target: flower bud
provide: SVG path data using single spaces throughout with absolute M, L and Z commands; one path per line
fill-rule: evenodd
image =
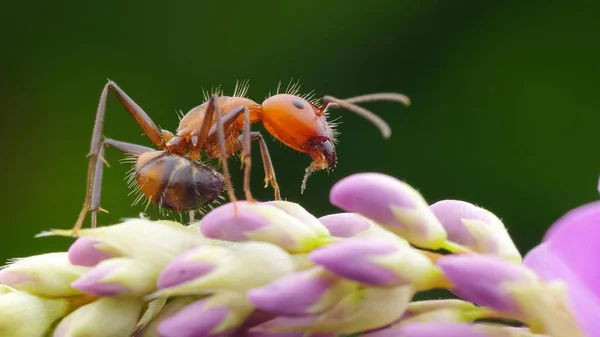
M 409 185 L 392 177 L 376 173 L 364 173 L 352 175 L 339 181 L 332 189 L 330 193 L 330 199 L 333 204 L 349 212 L 355 212 L 373 220 L 417 246 L 432 249 L 444 248 L 446 244 L 446 233 L 443 227 L 430 210 L 422 195 Z
M 119 295 L 138 296 L 142 296 L 148 294 L 156 289 L 156 283 L 160 270 L 146 263 L 137 261 L 129 258 L 113 258 L 100 263 L 86 274 L 73 283 L 72 287 L 93 295 L 100 296 L 115 296 Z
M 174 259 L 163 271 L 158 280 L 159 291 L 152 295 L 152 297 L 204 293 L 223 291 L 245 292 L 253 288 L 261 287 L 274 281 L 281 277 L 288 275 L 294 271 L 294 263 L 287 252 L 277 246 L 268 243 L 256 242 L 244 242 L 229 248 L 214 246 L 203 246 L 189 251 Z
M 337 337 L 341 335 L 335 332 L 323 333 L 313 333 L 307 334 L 303 331 L 293 332 L 270 332 L 263 330 L 254 329 L 250 329 L 244 336 L 249 337 Z
M 423 322 L 409 323 L 397 327 L 380 330 L 362 335 L 362 337 L 537 337 L 544 337 L 544 336 L 533 334 L 526 329 L 488 324 L 455 323 L 439 322 L 431 321 L 433 322 Z
M 50 297 L 59 297 L 75 295 L 81 293 L 80 291 L 71 287 L 71 283 L 88 270 L 88 268 L 76 266 L 70 264 L 67 253 L 49 253 L 15 260 L 1 270 L 0 271 L 0 283 L 36 295 Z
M 356 213 L 338 213 L 321 217 L 319 219 L 332 234 L 332 236 L 343 238 L 348 238 L 355 237 L 364 239 L 369 238 L 383 239 L 401 244 L 408 245 L 406 240 L 387 230 L 376 223 Z
M 275 201 L 266 202 L 265 204 L 271 205 L 283 210 L 290 215 L 300 220 L 304 224 L 311 229 L 312 229 L 317 236 L 322 237 L 326 239 L 331 236 L 327 228 L 313 215 L 307 211 L 303 207 L 296 203 L 291 202 L 287 201 L 277 200 Z
M 182 309 L 198 300 L 198 298 L 194 296 L 184 296 L 182 297 L 177 297 L 166 303 L 166 300 L 161 299 L 159 300 L 166 304 L 146 324 L 138 322 L 138 327 L 140 328 L 133 337 L 162 337 L 159 333 L 158 328 L 161 322 L 181 311 Z M 143 317 L 141 321 L 145 320 Z
M 489 313 L 488 309 L 478 306 L 466 301 L 450 299 L 442 300 L 429 300 L 413 302 L 409 304 L 407 309 L 398 323 L 393 324 L 395 326 L 411 322 L 470 322 L 484 317 Z
M 410 286 L 390 288 L 364 288 L 355 290 L 347 295 L 331 309 L 319 315 L 299 317 L 278 317 L 272 320 L 256 326 L 250 330 L 254 333 L 296 332 L 301 331 L 307 333 L 330 333 L 351 334 L 379 328 L 391 324 L 403 314 L 414 293 Z
M 369 285 L 383 287 L 392 287 L 411 284 L 417 290 L 424 290 L 434 288 L 443 284 L 444 280 L 438 268 L 432 263 L 430 259 L 412 247 L 392 243 L 386 240 L 371 239 L 365 240 L 353 238 L 342 241 L 314 250 L 309 256 L 314 263 L 322 266 L 336 275 Z
M 369 229 L 372 225 L 365 218 L 355 213 L 338 213 L 324 216 L 319 219 L 324 226 L 328 229 L 332 236 L 343 238 L 349 238 Z
M 450 290 L 462 298 L 481 306 L 486 306 L 506 315 L 517 319 L 523 317 L 523 313 L 515 298 L 507 290 L 509 286 L 520 285 L 540 286 L 540 282 L 535 274 L 524 266 L 520 264 L 513 263 L 497 257 L 471 254 L 465 255 L 447 255 L 438 259 L 437 264 L 454 287 Z
M 104 260 L 120 255 L 115 249 L 99 241 L 86 237 L 81 237 L 74 242 L 70 247 L 68 253 L 70 263 L 81 266 L 92 267 Z
M 158 267 L 164 266 L 180 253 L 203 244 L 210 243 L 202 235 L 194 232 L 182 225 L 171 222 L 167 223 L 142 219 L 128 219 L 116 225 L 82 229 L 77 232 L 78 237 L 87 237 L 104 244 L 104 247 L 111 247 L 116 252 L 121 252 L 120 256 L 128 257 L 140 261 L 147 261 Z M 41 234 L 37 236 L 49 236 L 54 235 L 73 236 L 72 230 L 52 230 Z
M 291 253 L 302 253 L 311 251 L 315 248 L 327 243 L 331 240 L 330 236 L 321 229 L 317 230 L 307 225 L 281 208 L 273 205 L 244 202 L 236 202 L 237 211 L 234 211 L 232 202 L 216 208 L 204 216 L 200 223 L 201 232 L 208 238 L 238 242 L 249 241 L 259 241 L 271 243 L 277 245 Z
M 228 292 L 218 293 L 207 298 L 188 305 L 175 314 L 165 319 L 159 324 L 158 329 L 161 337 L 226 336 L 236 331 L 244 322 L 254 309 L 243 294 Z
M 136 328 L 136 323 L 143 307 L 144 303 L 141 299 L 131 298 L 117 298 L 103 297 L 95 301 L 79 308 L 63 319 L 55 330 L 53 337 L 88 336 L 100 337 L 131 336 L 134 332 Z
M 46 332 L 53 323 L 68 313 L 71 308 L 68 300 L 64 299 L 51 299 L 39 297 L 23 291 L 10 290 L 8 287 L 3 287 L 2 294 L 0 294 L 0 335 L 14 337 L 39 337 L 44 336 Z
M 357 283 L 346 280 L 334 275 L 320 267 L 313 267 L 313 268 L 286 276 L 264 287 L 250 290 L 247 296 L 254 306 L 265 311 L 276 313 L 282 315 L 293 316 L 312 315 L 321 313 L 331 308 L 350 292 L 358 287 Z
M 442 200 L 429 207 L 442 224 L 448 234 L 448 240 L 455 242 L 467 247 L 476 252 L 495 255 L 516 262 L 521 262 L 522 258 L 518 250 L 509 235 L 503 223 L 492 213 L 484 209 L 463 201 L 455 200 Z

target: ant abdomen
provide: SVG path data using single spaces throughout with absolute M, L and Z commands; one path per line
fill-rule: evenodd
M 179 212 L 196 210 L 201 206 L 218 198 L 224 188 L 223 177 L 212 169 L 200 162 L 196 162 L 185 156 L 164 151 L 146 152 L 140 155 L 137 161 L 134 174 L 140 191 L 152 202 L 164 208 Z

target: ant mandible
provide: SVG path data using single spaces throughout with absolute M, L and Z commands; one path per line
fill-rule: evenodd
M 254 201 L 250 189 L 251 141 L 258 141 L 265 172 L 265 186 L 273 186 L 275 200 L 281 200 L 281 195 L 268 149 L 261 133 L 249 130 L 252 123 L 262 123 L 267 131 L 283 144 L 295 150 L 308 154 L 312 159 L 311 164 L 306 168 L 301 190 L 304 191 L 308 177 L 315 170 L 333 170 L 337 164 L 334 125 L 327 120 L 327 108 L 343 108 L 361 115 L 379 128 L 384 138 L 391 136 L 391 129 L 384 120 L 356 104 L 373 101 L 396 101 L 408 106 L 411 102 L 405 95 L 394 93 L 380 93 L 364 95 L 342 100 L 331 96 L 324 96 L 321 103 L 296 94 L 299 88 L 294 85 L 290 91 L 268 97 L 261 105 L 245 97 L 248 83 L 237 86 L 233 96 L 210 95 L 205 103 L 193 108 L 182 118 L 175 134 L 166 130 L 160 130 L 144 110 L 136 103 L 114 82 L 109 80 L 101 94 L 91 141 L 85 202 L 73 228 L 74 233 L 81 229 L 87 212 L 91 211 L 91 226 L 96 228 L 98 211 L 104 211 L 100 206 L 100 199 L 105 147 L 112 146 L 133 157 L 136 163 L 132 171 L 132 183 L 149 201 L 163 208 L 178 212 L 189 212 L 192 222 L 195 210 L 219 198 L 224 188 L 231 202 L 236 201 L 226 158 L 241 151 L 244 180 L 243 187 L 247 201 Z M 101 137 L 108 93 L 110 89 L 131 114 L 147 136 L 159 150 L 139 145 Z M 201 161 L 203 152 L 208 158 L 218 159 L 222 167 L 222 175 Z

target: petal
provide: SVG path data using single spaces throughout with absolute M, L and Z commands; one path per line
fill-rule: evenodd
M 596 299 L 600 303 L 600 263 L 595 263 L 589 258 L 593 256 L 600 256 L 600 201 L 581 206 L 569 212 L 557 221 L 549 230 L 546 234 L 544 241 L 549 243 L 549 249 L 567 265 Z
M 543 243 L 530 251 L 525 257 L 524 263 L 546 281 L 554 281 L 561 280 L 567 284 L 568 297 L 567 302 L 570 309 L 573 313 L 580 327 L 586 332 L 589 337 L 600 337 L 600 321 L 597 314 L 600 313 L 600 301 L 597 294 L 595 294 L 583 283 L 583 279 L 573 270 L 569 264 L 551 250 L 552 246 L 548 243 Z

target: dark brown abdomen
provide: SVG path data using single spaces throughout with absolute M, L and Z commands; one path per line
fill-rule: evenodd
M 222 176 L 204 164 L 193 161 L 187 157 L 169 152 L 159 151 L 143 153 L 138 159 L 136 167 L 136 179 L 141 192 L 152 202 L 164 208 L 176 211 L 191 211 L 218 198 L 224 187 Z

